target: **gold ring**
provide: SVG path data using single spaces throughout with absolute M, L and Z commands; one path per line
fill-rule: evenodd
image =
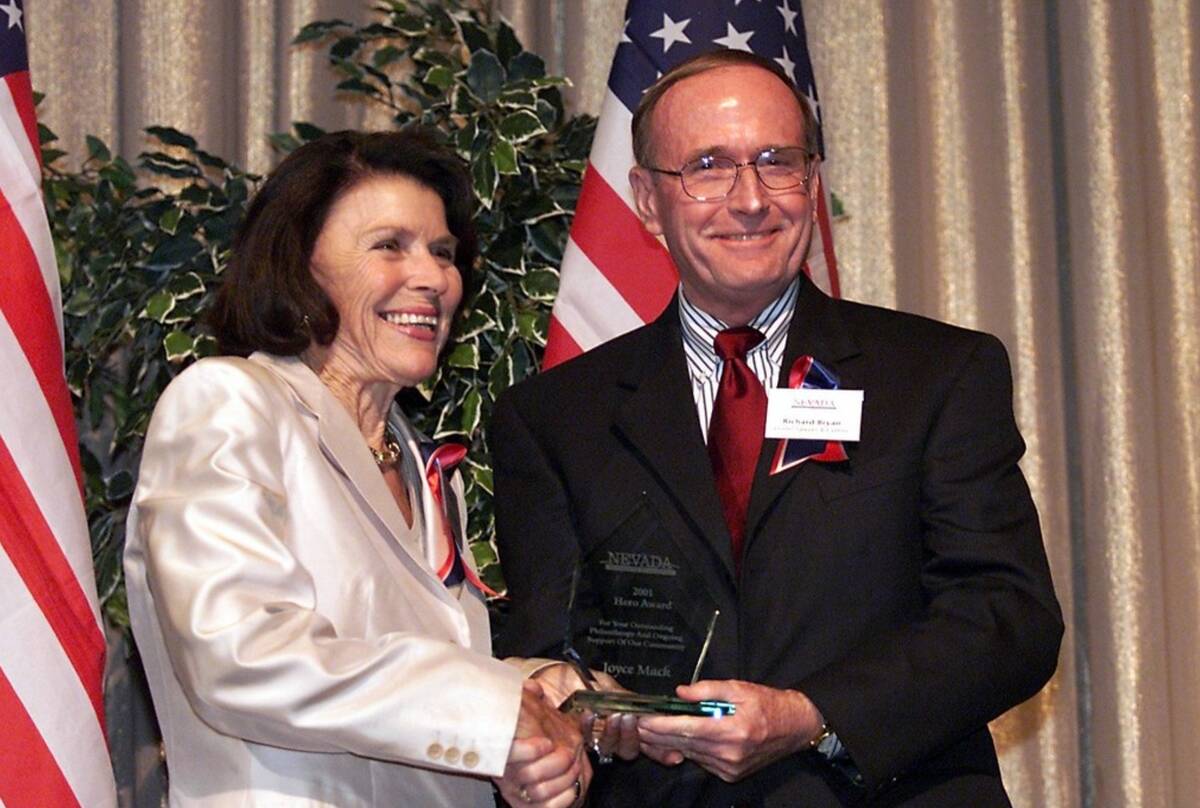
M 532 799 L 527 790 L 527 786 L 521 786 L 519 791 L 519 795 L 522 800 L 527 803 L 532 803 Z

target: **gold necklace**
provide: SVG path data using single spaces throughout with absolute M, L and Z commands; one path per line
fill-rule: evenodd
M 372 455 L 378 466 L 383 467 L 390 466 L 396 463 L 400 457 L 401 451 L 400 445 L 391 430 L 390 426 L 385 426 L 384 435 L 384 445 L 382 449 L 376 449 L 373 447 L 369 447 Z

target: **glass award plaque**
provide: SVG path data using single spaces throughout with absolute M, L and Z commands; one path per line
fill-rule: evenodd
M 688 701 L 674 697 L 591 690 L 580 690 L 571 695 L 560 709 L 565 711 L 590 712 L 602 717 L 620 713 L 708 717 L 718 718 L 736 713 L 735 704 L 719 700 Z
M 656 530 L 645 512 L 638 512 L 615 535 L 581 560 L 575 572 L 570 601 L 566 655 L 584 666 L 610 674 L 624 687 L 642 696 L 673 696 L 676 685 L 692 682 L 699 673 L 718 611 L 704 584 L 688 574 L 676 544 Z

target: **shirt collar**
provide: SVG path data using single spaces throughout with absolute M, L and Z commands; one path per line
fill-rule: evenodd
M 695 383 L 701 383 L 720 369 L 721 361 L 715 352 L 714 341 L 718 332 L 729 327 L 726 323 L 701 310 L 689 301 L 681 285 L 678 298 L 683 342 L 689 373 Z M 747 353 L 749 357 L 766 350 L 770 363 L 777 368 L 782 362 L 783 353 L 799 290 L 799 276 L 748 324 L 764 334 L 765 340 Z

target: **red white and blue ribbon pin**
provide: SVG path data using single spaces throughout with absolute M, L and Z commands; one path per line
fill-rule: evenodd
M 464 561 L 462 554 L 468 550 L 455 535 L 451 522 L 449 510 L 451 498 L 448 478 L 454 469 L 467 455 L 467 448 L 457 443 L 446 443 L 431 449 L 426 445 L 422 445 L 422 454 L 426 455 L 424 472 L 432 495 L 437 507 L 443 540 L 441 560 L 435 567 L 436 575 L 448 586 L 458 584 L 464 579 L 481 592 L 490 597 L 497 597 L 498 593 L 483 582 L 469 564 Z
M 840 462 L 849 460 L 842 442 L 807 439 L 781 439 L 778 445 L 770 467 L 770 474 L 774 475 L 798 466 L 808 460 L 819 462 Z M 835 390 L 839 388 L 839 380 L 835 374 L 811 356 L 805 355 L 797 358 L 789 371 L 787 387 L 792 388 Z

